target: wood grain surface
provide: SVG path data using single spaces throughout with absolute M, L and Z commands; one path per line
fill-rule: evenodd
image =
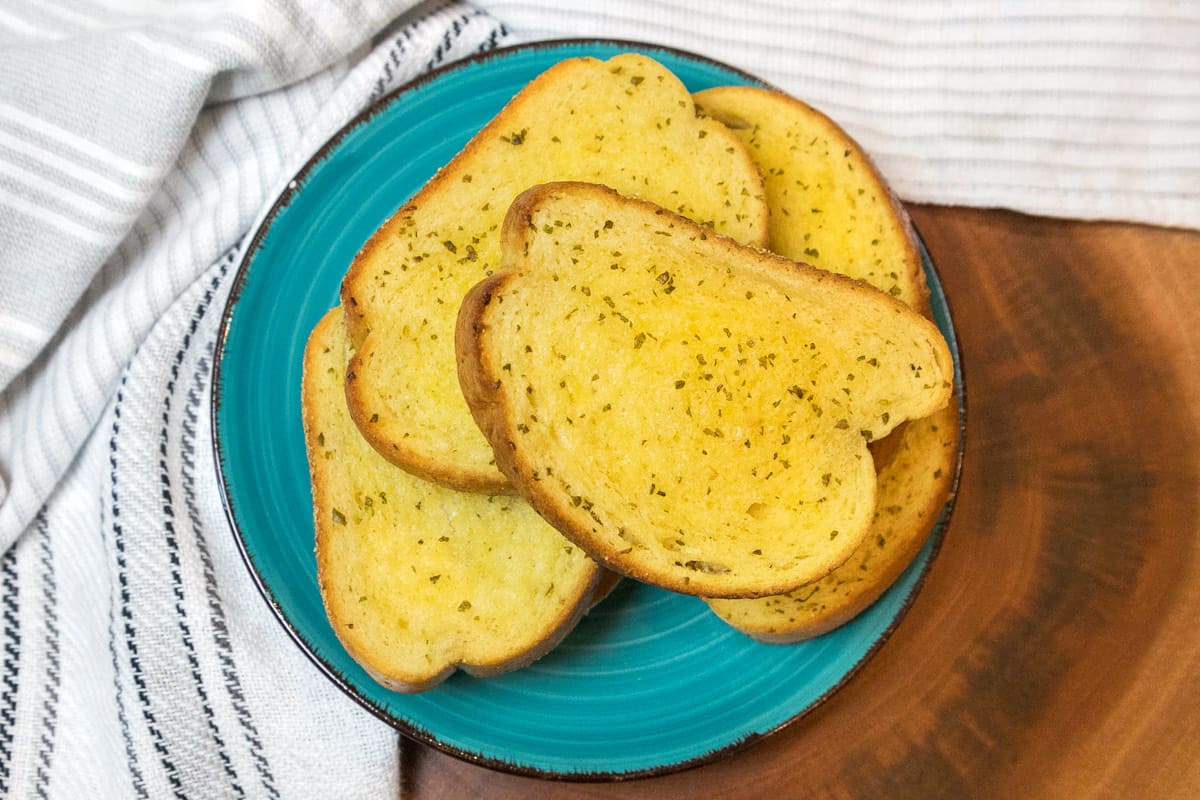
M 1200 233 L 1117 224 L 1055 221 L 1000 212 L 916 206 L 912 213 L 941 273 L 960 341 L 968 402 L 967 450 L 958 503 L 941 552 L 911 612 L 873 660 L 825 705 L 780 732 L 723 761 L 668 776 L 613 784 L 554 783 L 489 771 L 411 742 L 404 743 L 402 782 L 410 798 L 831 798 L 1200 798 L 1200 295 Z

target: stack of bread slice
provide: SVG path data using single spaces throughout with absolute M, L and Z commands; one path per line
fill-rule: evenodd
M 608 61 L 571 58 L 531 82 L 365 244 L 343 279 L 342 304 L 316 326 L 308 342 L 302 391 L 313 498 L 319 583 L 328 618 L 347 651 L 380 683 L 400 691 L 423 691 L 458 669 L 489 676 L 525 665 L 552 648 L 615 582 L 615 574 L 606 571 L 530 509 L 495 467 L 491 449 L 470 417 L 457 381 L 453 345 L 458 307 L 470 286 L 500 268 L 500 228 L 512 199 L 532 183 L 569 177 L 600 182 L 672 207 L 748 244 L 766 245 L 768 215 L 760 174 L 737 137 L 717 121 L 699 118 L 685 86 L 665 68 L 644 56 L 629 53 Z
M 774 91 L 715 88 L 692 98 L 674 75 L 646 56 L 628 53 L 606 61 L 569 58 L 533 81 L 364 246 L 343 280 L 341 304 L 313 330 L 306 355 L 303 393 L 322 595 L 331 624 L 352 656 L 383 684 L 405 691 L 429 689 L 457 667 L 485 676 L 520 666 L 549 651 L 621 575 L 705 599 L 722 620 L 765 641 L 795 641 L 842 623 L 875 599 L 912 558 L 946 498 L 957 434 L 951 353 L 927 312 L 923 271 L 908 218 L 860 149 L 825 117 Z
M 336 633 L 348 652 L 381 684 L 407 693 L 432 688 L 458 667 L 477 675 L 492 675 L 526 665 L 555 646 L 583 614 L 600 586 L 600 569 L 583 551 L 567 542 L 518 498 L 465 493 L 433 484 L 390 465 L 367 444 L 348 415 L 345 398 L 346 338 L 340 309 L 332 309 L 315 327 L 306 346 L 302 383 L 302 408 L 313 489 L 318 579 L 327 613 Z
M 866 153 L 838 124 L 803 102 L 778 92 L 751 87 L 720 87 L 697 93 L 695 99 L 700 112 L 725 123 L 747 146 L 763 176 L 771 214 L 769 247 L 778 254 L 861 280 L 897 298 L 924 315 L 932 316 L 919 246 L 908 215 Z M 881 596 L 916 556 L 950 496 L 961 434 L 956 403 L 949 402 L 931 414 L 900 426 L 893 434 L 871 443 L 878 475 L 876 507 L 867 537 L 844 564 L 823 578 L 780 596 L 749 600 L 709 600 L 712 610 L 732 625 L 763 642 L 796 642 L 825 633 L 852 619 Z
M 822 577 L 847 560 L 865 537 L 875 510 L 876 475 L 867 442 L 947 404 L 952 357 L 936 326 L 897 300 L 860 282 L 740 245 L 672 212 L 594 184 L 558 183 L 532 187 L 514 203 L 504 226 L 504 269 L 475 286 L 461 308 L 458 331 L 459 373 L 466 400 L 493 448 L 501 468 L 534 508 L 608 568 L 673 591 L 715 597 L 757 597 L 785 592 Z
M 604 61 L 581 58 L 563 60 L 530 83 L 364 245 L 343 282 L 341 297 L 353 350 L 346 391 L 351 413 L 366 437 L 385 458 L 414 473 L 466 491 L 501 491 L 508 485 L 494 463 L 492 451 L 471 420 L 455 378 L 454 327 L 459 302 L 472 285 L 501 267 L 500 229 L 511 201 L 527 187 L 548 181 L 577 180 L 607 185 L 625 194 L 653 201 L 747 244 L 766 245 L 768 213 L 759 172 L 738 139 L 719 121 L 698 117 L 686 88 L 671 72 L 647 57 L 630 53 Z

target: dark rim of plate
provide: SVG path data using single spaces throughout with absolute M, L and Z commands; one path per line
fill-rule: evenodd
M 238 550 L 256 587 L 282 627 L 321 673 L 353 700 L 402 734 L 466 762 L 509 773 L 550 780 L 578 782 L 619 781 L 660 776 L 693 768 L 738 752 L 811 714 L 848 683 L 879 650 L 906 616 L 939 553 L 957 498 L 966 444 L 966 396 L 952 312 L 922 238 L 914 226 L 925 269 L 935 277 L 930 287 L 944 308 L 950 324 L 947 338 L 955 363 L 955 401 L 958 407 L 959 443 L 947 500 L 927 539 L 933 543 L 929 558 L 890 624 L 850 669 L 828 690 L 791 717 L 767 731 L 749 735 L 696 757 L 645 769 L 616 772 L 565 772 L 545 770 L 481 755 L 448 744 L 429 731 L 376 705 L 331 664 L 322 659 L 291 621 L 260 574 L 245 542 L 227 491 L 220 432 L 221 372 L 230 322 L 253 261 L 275 218 L 305 184 L 308 175 L 353 130 L 364 124 L 403 95 L 445 75 L 521 51 L 596 46 L 642 52 L 652 56 L 656 52 L 720 68 L 766 88 L 777 88 L 756 76 L 716 60 L 686 50 L 635 40 L 584 38 L 546 40 L 490 50 L 436 68 L 378 98 L 330 137 L 290 180 L 264 216 L 244 250 L 220 320 L 212 366 L 210 418 L 220 500 Z

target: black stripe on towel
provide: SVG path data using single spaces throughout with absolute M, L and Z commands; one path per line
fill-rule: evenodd
M 500 46 L 500 40 L 508 37 L 510 33 L 507 28 L 503 23 L 498 23 L 491 31 L 487 39 L 478 46 L 477 52 L 489 52 L 496 49 Z
M 46 512 L 44 507 L 35 519 L 38 532 L 39 560 L 42 570 L 42 598 L 46 668 L 44 697 L 42 705 L 42 724 L 38 745 L 35 775 L 35 792 L 44 800 L 49 797 L 48 788 L 56 737 L 61 680 L 60 638 L 58 610 L 58 590 Z
M 460 14 L 452 19 L 443 34 L 442 40 L 438 44 L 430 58 L 426 63 L 426 70 L 430 70 L 446 61 L 453 51 L 455 43 L 464 33 L 476 18 L 491 20 L 490 16 L 482 10 L 472 10 Z M 493 36 L 497 35 L 493 32 Z
M 109 461 L 111 490 L 109 500 L 109 508 L 118 575 L 120 606 L 126 650 L 130 655 L 130 664 L 139 689 L 138 695 L 143 704 L 143 713 L 156 746 L 162 755 L 164 765 L 177 788 L 179 783 L 174 765 L 169 761 L 161 742 L 161 736 L 147 707 L 148 703 L 136 649 L 136 631 L 133 626 L 125 550 L 124 533 L 121 523 L 121 512 L 117 475 L 118 437 L 121 427 L 121 412 L 128 373 L 124 373 L 116 395 L 113 414 L 112 432 L 109 441 Z M 119 721 L 125 746 L 133 787 L 139 798 L 148 800 L 149 796 L 135 750 L 124 703 L 124 694 L 116 641 L 117 615 L 115 603 L 110 608 L 109 633 L 109 646 L 112 663 Z
M 383 65 L 381 74 L 374 83 L 368 102 L 374 102 L 391 88 L 396 72 L 404 72 L 404 62 L 413 57 L 412 44 L 415 33 L 426 26 L 433 26 L 437 21 L 447 25 L 440 40 L 424 65 L 424 71 L 428 71 L 448 60 L 454 50 L 455 41 L 480 20 L 492 26 L 487 36 L 474 50 L 478 53 L 496 49 L 502 39 L 509 35 L 508 29 L 481 9 L 461 13 L 446 22 L 436 18 L 443 9 L 435 9 L 426 16 L 406 25 L 393 36 L 388 58 Z
M 16 725 L 16 704 L 18 698 L 21 636 L 19 616 L 19 590 L 16 573 L 16 546 L 12 545 L 0 560 L 0 585 L 3 623 L 0 638 L 3 643 L 3 671 L 0 677 L 0 796 L 9 797 L 9 781 L 11 776 L 14 732 Z
M 182 422 L 180 483 L 185 507 L 196 541 L 203 570 L 210 623 L 226 690 L 263 788 L 271 798 L 280 796 L 256 726 L 244 695 L 232 647 L 213 562 L 207 543 L 196 494 L 195 481 L 197 428 L 210 370 L 214 342 L 209 341 L 195 368 L 187 394 Z M 236 253 L 236 247 L 221 261 L 218 275 L 214 277 L 204 297 L 204 303 L 208 304 L 226 276 Z M 195 335 L 195 323 L 190 334 Z
M 236 796 L 245 798 L 245 792 L 240 783 L 215 717 L 204 682 L 187 612 L 183 585 L 178 534 L 175 524 L 175 515 L 170 470 L 167 457 L 172 423 L 172 399 L 176 393 L 180 369 L 199 323 L 212 300 L 213 290 L 209 287 L 193 312 L 188 330 L 184 335 L 171 363 L 170 374 L 162 406 L 158 465 L 164 530 L 171 566 L 171 581 L 179 630 L 197 697 L 204 715 L 204 720 L 224 771 Z

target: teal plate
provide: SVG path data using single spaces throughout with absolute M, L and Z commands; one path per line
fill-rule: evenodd
M 358 702 L 404 734 L 467 760 L 510 772 L 573 780 L 626 779 L 683 769 L 728 754 L 792 722 L 828 698 L 872 656 L 904 615 L 939 547 L 952 505 L 946 508 L 918 558 L 882 598 L 852 622 L 816 640 L 788 646 L 759 644 L 726 626 L 699 600 L 626 580 L 551 653 L 529 667 L 497 678 L 477 679 L 459 672 L 434 690 L 418 695 L 397 694 L 376 684 L 343 650 L 325 616 L 319 594 L 313 550 L 313 524 L 299 400 L 302 353 L 309 331 L 336 301 L 340 280 L 360 245 L 527 82 L 562 58 L 586 55 L 605 58 L 637 49 L 664 63 L 693 91 L 717 85 L 762 83 L 747 74 L 699 56 L 642 43 L 570 40 L 493 51 L 432 73 L 383 98 L 341 130 L 295 177 L 257 230 L 242 262 L 223 319 L 214 368 L 213 418 L 220 483 L 229 521 L 250 572 L 275 615 L 321 671 Z M 950 315 L 936 274 L 926 254 L 925 266 L 937 322 L 959 362 Z

